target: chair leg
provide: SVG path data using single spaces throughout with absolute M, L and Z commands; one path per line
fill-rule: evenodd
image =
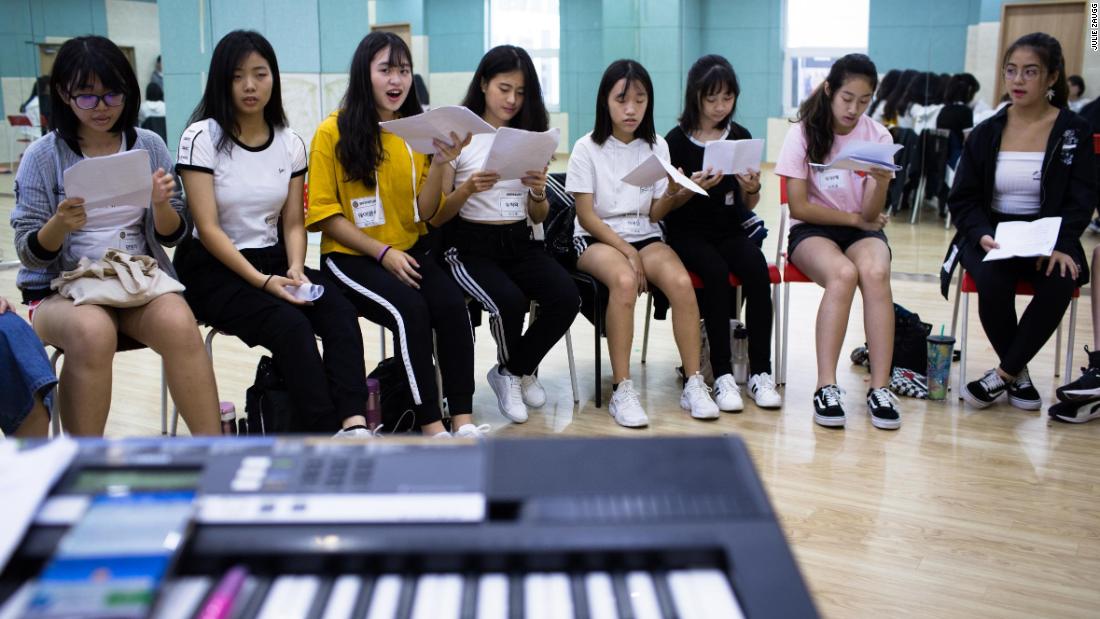
M 380 332 L 380 360 L 383 360 L 387 358 L 386 335 L 386 330 L 384 326 L 379 325 Z
M 967 356 L 968 334 L 968 323 L 969 293 L 962 294 L 961 309 L 961 328 L 960 347 L 961 349 L 957 385 L 957 395 L 960 401 L 963 399 L 962 393 L 966 386 L 966 372 Z
M 1068 384 L 1073 376 L 1073 361 L 1075 338 L 1075 333 L 1078 304 L 1078 299 L 1074 298 L 1071 302 L 1069 328 L 1067 339 L 1067 346 L 1065 355 L 1063 384 Z
M 594 346 L 595 350 L 594 365 L 594 381 L 595 395 L 594 400 L 596 408 L 600 408 L 602 404 L 602 367 L 601 369 L 602 358 L 601 333 L 603 324 L 606 319 L 598 290 L 594 296 Z
M 54 387 L 54 395 L 50 412 L 51 437 L 56 438 L 62 435 L 60 419 L 59 387 L 60 383 Z M 50 358 L 50 363 L 55 377 L 58 376 L 57 369 L 57 364 L 63 353 L 60 349 L 55 349 Z
M 741 287 L 736 287 L 733 289 L 734 299 L 734 313 L 733 318 L 739 320 L 740 320 L 741 302 Z
M 783 351 L 781 357 L 781 361 L 780 380 L 776 382 L 782 385 L 786 385 L 787 369 L 787 365 L 789 354 L 789 296 L 790 284 L 786 281 L 783 285 L 783 294 L 782 309 L 783 313 L 782 322 L 782 343 Z
M 578 383 L 575 360 L 571 335 L 571 330 L 567 330 L 565 336 L 567 350 L 567 354 L 574 404 L 579 404 L 580 400 Z
M 445 410 L 444 401 L 442 378 L 440 367 L 438 350 L 436 334 L 433 329 L 432 337 L 433 341 L 433 355 L 435 363 L 435 378 L 437 390 L 439 410 L 444 417 L 449 417 L 449 411 Z
M 161 397 L 161 435 L 163 436 L 167 434 L 167 428 L 168 392 L 166 380 L 166 370 L 164 362 L 162 358 L 161 369 L 162 374 L 160 387 Z M 173 409 L 175 407 L 173 401 Z
M 1061 376 L 1062 334 L 1063 330 L 1062 325 L 1061 319 L 1056 330 L 1055 337 L 1054 377 L 1056 378 Z
M 925 195 L 926 185 L 926 180 L 922 172 L 913 203 L 910 223 L 914 224 L 918 222 L 921 209 L 922 209 Z
M 955 290 L 955 296 L 951 330 L 950 334 L 953 339 L 956 335 L 956 330 L 959 313 L 961 290 L 963 275 L 962 269 L 960 267 L 957 277 L 957 282 Z
M 645 320 L 644 325 L 643 344 L 641 358 L 641 363 L 645 365 L 647 357 L 648 343 L 653 302 L 651 293 L 647 293 L 647 299 Z

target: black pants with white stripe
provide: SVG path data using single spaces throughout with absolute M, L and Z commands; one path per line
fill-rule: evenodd
M 571 325 L 579 309 L 580 301 L 576 286 L 567 271 L 546 253 L 541 243 L 531 239 L 528 224 L 524 221 L 506 225 L 480 224 L 458 219 L 447 230 L 449 247 L 445 252 L 445 261 L 457 283 L 490 314 L 490 327 L 497 345 L 499 363 L 515 376 L 532 375 L 544 357 Z M 523 322 L 531 300 L 538 302 L 537 317 L 523 334 Z
M 297 416 L 290 429 L 297 432 L 333 432 L 340 429 L 343 420 L 350 416 L 365 414 L 367 393 L 363 343 L 355 309 L 324 273 L 306 268 L 306 276 L 315 284 L 325 286 L 325 293 L 311 305 L 295 306 L 249 284 L 212 255 L 196 240 L 188 240 L 176 250 L 174 262 L 181 280 L 187 287 L 184 294 L 197 319 L 223 332 L 237 337 L 249 346 L 261 346 L 271 351 L 273 360 L 283 377 Z M 284 275 L 288 269 L 285 245 L 278 244 L 273 247 L 241 250 L 242 255 L 261 273 Z M 315 336 L 322 339 L 324 355 L 319 354 Z
M 441 420 L 433 359 L 433 330 L 435 335 L 444 395 L 453 414 L 471 414 L 474 388 L 473 371 L 473 334 L 462 291 L 445 273 L 429 250 L 424 238 L 407 251 L 420 265 L 420 289 L 415 289 L 401 282 L 372 257 L 350 255 L 334 252 L 322 255 L 322 270 L 334 278 L 362 317 L 385 327 L 395 334 L 395 350 L 405 367 L 416 408 L 416 423 L 422 425 Z

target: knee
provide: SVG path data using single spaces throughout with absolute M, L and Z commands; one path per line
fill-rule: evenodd
M 888 285 L 891 271 L 889 263 L 875 263 L 862 267 L 859 271 L 859 278 L 861 283 L 879 286 Z
M 834 271 L 828 278 L 826 282 L 826 288 L 834 288 L 850 290 L 854 288 L 859 280 L 859 273 L 854 264 L 846 263 Z
M 83 316 L 75 320 L 65 342 L 60 343 L 66 357 L 71 361 L 78 360 L 90 363 L 110 363 L 117 348 L 118 342 L 118 335 L 117 328 L 114 323 L 105 317 L 92 317 Z
M 629 298 L 631 306 L 636 297 L 638 287 L 637 278 L 633 271 L 625 270 L 614 276 L 608 286 L 611 297 L 623 300 Z
M 675 297 L 689 298 L 694 304 L 694 289 L 690 276 L 686 270 L 682 270 L 671 279 L 669 289 L 667 292 L 671 300 Z

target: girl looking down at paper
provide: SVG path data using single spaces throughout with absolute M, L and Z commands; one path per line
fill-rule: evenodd
M 528 407 L 539 408 L 546 402 L 546 394 L 535 373 L 540 362 L 571 325 L 579 307 L 579 296 L 570 274 L 534 239 L 532 224 L 538 227 L 549 211 L 546 193 L 547 167 L 528 171 L 523 179 L 501 180 L 495 171 L 483 169 L 495 135 L 479 133 L 443 173 L 443 187 L 447 198 L 431 223 L 439 225 L 449 221 L 445 229 L 445 259 L 456 282 L 489 313 L 492 334 L 497 343 L 498 363 L 489 370 L 487 379 L 496 396 L 501 413 L 516 424 L 528 421 Z M 495 128 L 508 127 L 535 132 L 547 131 L 549 120 L 535 68 L 525 49 L 505 44 L 488 51 L 479 63 L 462 104 Z M 524 317 L 532 300 L 538 303 L 537 317 L 523 334 Z
M 237 30 L 220 39 L 212 55 L 205 92 L 180 140 L 177 162 L 195 227 L 194 238 L 182 245 L 174 257 L 181 279 L 187 286 L 185 296 L 200 320 L 251 345 L 267 348 L 285 381 L 295 413 L 290 430 L 297 432 L 339 432 L 341 436 L 366 435 L 366 387 L 362 340 L 356 310 L 324 273 L 305 267 L 306 235 L 303 220 L 303 181 L 307 170 L 306 149 L 302 139 L 288 127 L 282 103 L 279 65 L 270 43 L 257 32 Z M 292 291 L 310 283 L 323 286 L 326 292 L 309 304 L 296 298 Z M 323 339 L 324 360 L 318 352 L 316 335 Z
M 162 247 L 175 245 L 188 234 L 183 202 L 176 195 L 170 155 L 159 135 L 135 126 L 141 91 L 129 62 L 115 43 L 99 35 L 73 38 L 59 48 L 50 79 L 50 132 L 27 148 L 15 182 L 16 204 L 11 216 L 21 267 L 16 279 L 25 303 L 31 306 L 33 327 L 43 342 L 65 351 L 58 396 L 64 430 L 73 435 L 103 435 L 111 402 L 113 357 L 117 349 L 147 346 L 163 357 L 167 384 L 192 434 L 220 434 L 217 395 L 212 367 L 190 308 L 179 294 L 166 293 L 138 307 L 119 308 L 90 304 L 75 305 L 72 300 L 51 291 L 51 281 L 63 271 L 75 269 L 81 256 L 98 261 L 109 248 L 152 256 L 169 276 L 175 272 Z M 63 179 L 65 170 L 83 160 L 140 149 L 148 152 L 152 182 L 151 203 L 85 210 L 83 196 L 66 194 Z
M 974 128 L 965 143 L 948 204 L 957 231 L 941 272 L 941 285 L 947 283 L 956 264 L 960 263 L 977 284 L 980 321 L 999 359 L 998 365 L 961 389 L 961 396 L 972 406 L 985 409 L 1007 392 L 1010 405 L 1027 410 L 1039 410 L 1043 403 L 1028 374 L 1027 365 L 1056 330 L 1076 288 L 1088 282 L 1088 269 L 1080 239 L 1096 204 L 1097 194 L 1091 130 L 1086 121 L 1065 107 L 1068 93 L 1061 43 L 1045 33 L 1032 33 L 1019 38 L 1007 50 L 1001 67 L 1011 104 Z M 1051 256 L 984 261 L 987 252 L 999 246 L 993 238 L 998 222 L 1029 221 L 1047 217 L 1062 217 L 1061 227 Z M 1021 280 L 1032 284 L 1035 293 L 1018 322 L 1014 303 L 1016 286 Z
M 653 117 L 653 86 L 646 68 L 632 60 L 616 60 L 605 70 L 598 90 L 594 129 L 576 142 L 569 161 L 566 189 L 574 195 L 577 214 L 574 243 L 578 254 L 577 268 L 592 275 L 609 289 L 609 301 L 606 313 L 606 329 L 614 386 L 608 409 L 616 422 L 627 427 L 643 427 L 649 422 L 629 374 L 635 301 L 652 283 L 668 297 L 671 305 L 674 336 L 687 380 L 679 404 L 695 418 L 714 419 L 720 414 L 699 371 L 700 346 L 699 313 L 690 278 L 676 253 L 664 242 L 654 214 L 667 212 L 669 203 L 690 191 L 665 178 L 646 188 L 623 183 L 623 176 L 654 154 L 667 161 L 669 156 L 667 143 L 655 133 Z M 697 172 L 691 179 L 705 189 L 714 186 L 721 178 Z
M 434 140 L 436 152 L 431 156 L 415 152 L 403 139 L 379 127 L 379 122 L 420 114 L 421 108 L 413 87 L 411 51 L 399 36 L 384 32 L 372 32 L 359 43 L 351 62 L 348 87 L 339 109 L 322 122 L 312 141 L 309 165 L 310 206 L 305 221 L 310 230 L 321 232 L 322 270 L 331 276 L 362 316 L 389 329 L 395 336 L 395 349 L 404 366 L 415 405 L 416 422 L 427 436 L 450 436 L 442 424 L 433 358 L 433 330 L 436 340 L 444 395 L 448 400 L 456 436 L 479 437 L 489 428 L 472 424 L 473 366 L 472 330 L 462 291 L 438 264 L 424 222 L 434 215 L 442 203 L 442 181 L 445 171 L 471 139 L 451 133 L 452 143 Z
M 710 359 L 714 374 L 715 401 L 722 411 L 741 411 L 743 407 L 740 389 L 732 373 L 730 342 L 730 318 L 734 310 L 729 274 L 737 275 L 746 298 L 749 362 L 747 385 L 750 397 L 761 407 L 776 408 L 783 404 L 772 377 L 770 348 L 773 313 L 768 265 L 758 245 L 763 240 L 751 238 L 746 226 L 760 220 L 751 213 L 759 201 L 761 186 L 759 170 L 720 178 L 705 197 L 694 193 L 679 196 L 669 204 L 673 210 L 664 218 L 669 243 L 690 271 L 698 275 L 703 283 L 701 308 L 710 347 Z M 740 91 L 735 71 L 726 59 L 715 54 L 698 59 L 689 71 L 683 111 L 678 124 L 666 136 L 673 165 L 686 170 L 702 169 L 706 143 L 710 141 L 752 139 L 748 130 L 732 121 Z
M 848 54 L 833 64 L 827 77 L 800 106 L 796 122 L 787 133 L 774 172 L 785 179 L 791 219 L 788 247 L 789 258 L 799 270 L 825 289 L 817 315 L 815 335 L 818 386 L 814 395 L 815 422 L 826 427 L 841 427 L 846 423 L 842 392 L 836 381 L 836 368 L 857 286 L 863 297 L 864 327 L 870 355 L 871 383 L 866 399 L 872 425 L 882 429 L 898 429 L 901 421 L 893 394 L 887 389 L 891 374 L 895 320 L 890 283 L 891 253 L 883 229 L 889 218 L 883 213 L 892 172 L 876 166 L 866 175 L 845 169 L 812 170 L 810 163 L 828 164 L 852 140 L 891 143 L 889 131 L 864 113 L 877 86 L 876 66 L 863 54 Z

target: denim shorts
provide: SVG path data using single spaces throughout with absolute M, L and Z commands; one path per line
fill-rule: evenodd
M 25 420 L 33 405 L 36 397 L 42 397 L 48 411 L 52 403 L 53 387 L 57 381 L 43 345 L 28 323 L 12 310 L 0 315 L 0 386 L 0 428 L 6 436 L 11 436 Z

